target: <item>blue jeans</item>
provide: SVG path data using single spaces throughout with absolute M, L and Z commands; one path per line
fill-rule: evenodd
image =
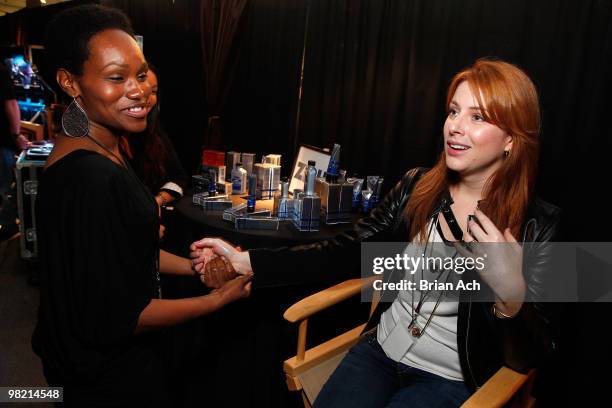
M 346 408 L 419 407 L 427 408 L 444 407 L 459 407 L 471 394 L 462 381 L 453 381 L 394 361 L 387 357 L 377 340 L 375 334 L 369 333 L 350 350 L 321 390 L 314 404 L 314 408 Z

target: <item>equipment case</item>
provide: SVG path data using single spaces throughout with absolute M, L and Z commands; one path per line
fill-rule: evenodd
M 25 149 L 20 155 L 16 164 L 16 176 L 17 198 L 19 223 L 21 258 L 29 260 L 35 260 L 38 256 L 38 246 L 36 230 L 36 220 L 35 207 L 38 185 L 47 157 L 43 156 L 33 157 L 28 155 Z

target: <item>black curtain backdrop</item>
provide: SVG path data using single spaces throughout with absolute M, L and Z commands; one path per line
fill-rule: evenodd
M 203 57 L 204 77 L 206 88 L 207 102 L 209 109 L 208 125 L 204 143 L 206 147 L 222 149 L 222 127 L 223 119 L 221 115 L 233 77 L 235 65 L 239 58 L 239 42 L 235 40 L 240 28 L 241 18 L 248 0 L 203 0 L 200 4 L 200 21 L 201 49 Z
M 444 97 L 452 75 L 482 56 L 498 57 L 521 66 L 532 78 L 540 91 L 543 116 L 542 148 L 538 189 L 540 196 L 562 208 L 566 241 L 610 241 L 611 223 L 607 215 L 612 139 L 607 102 L 612 91 L 612 0 L 520 0 L 508 1 L 462 0 L 249 0 L 244 15 L 245 21 L 237 37 L 241 54 L 223 111 L 225 144 L 228 150 L 283 154 L 283 174 L 288 174 L 299 142 L 330 148 L 334 142 L 342 143 L 342 167 L 362 175 L 379 174 L 385 176 L 387 190 L 412 166 L 432 166 L 441 148 L 441 130 L 445 118 Z M 186 168 L 192 172 L 198 163 L 208 115 L 205 94 L 199 28 L 199 2 L 195 0 L 112 0 L 104 2 L 125 10 L 144 39 L 145 54 L 159 69 L 163 97 L 162 120 Z M 563 354 L 566 358 L 557 369 L 564 374 L 562 390 L 574 389 L 587 399 L 586 390 L 605 389 L 601 379 L 590 369 L 608 362 L 609 344 L 602 330 L 610 317 L 610 306 L 606 305 L 568 305 L 565 311 Z M 11 30 L 20 26 L 29 42 L 41 42 L 43 25 L 39 13 L 51 13 L 58 8 L 45 7 L 0 18 L 1 42 L 10 43 L 17 37 Z M 306 46 L 301 114 L 296 136 L 296 116 L 301 59 L 304 39 Z
M 274 153 L 282 155 L 283 175 L 289 175 L 296 150 L 294 141 L 297 98 L 298 94 L 300 63 L 304 39 L 306 8 L 306 0 L 250 0 L 247 7 L 245 30 L 241 39 L 241 55 L 225 109 L 225 144 L 228 150 L 266 154 Z
M 498 57 L 521 66 L 531 77 L 540 91 L 543 115 L 542 150 L 540 165 L 539 192 L 546 199 L 562 207 L 569 216 L 565 218 L 565 229 L 570 240 L 609 240 L 603 231 L 596 231 L 579 214 L 589 194 L 578 192 L 586 180 L 596 174 L 598 151 L 608 155 L 612 133 L 607 123 L 606 102 L 612 83 L 608 76 L 612 66 L 612 3 L 608 1 L 522 1 L 450 0 L 424 1 L 312 0 L 305 70 L 304 93 L 299 140 L 327 147 L 335 141 L 343 145 L 342 164 L 350 170 L 364 174 L 381 173 L 394 184 L 408 168 L 420 165 L 432 166 L 441 150 L 441 131 L 445 118 L 444 103 L 447 87 L 454 74 L 480 57 Z
M 419 165 L 432 166 L 441 148 L 441 130 L 445 117 L 443 102 L 452 75 L 481 56 L 498 57 L 519 65 L 532 77 L 540 92 L 543 116 L 542 151 L 540 160 L 539 195 L 563 208 L 565 236 L 568 241 L 608 241 L 609 217 L 596 217 L 590 195 L 606 184 L 612 132 L 607 123 L 607 99 L 612 87 L 612 0 L 517 0 L 513 2 L 477 0 L 249 0 L 237 38 L 241 53 L 223 112 L 225 134 L 223 144 L 229 150 L 248 151 L 260 154 L 282 153 L 285 174 L 289 174 L 299 142 L 329 148 L 335 141 L 343 144 L 342 165 L 351 173 L 385 175 L 387 190 L 407 169 Z M 121 7 L 130 17 L 137 33 L 144 36 L 145 55 L 159 68 L 163 98 L 162 119 L 187 170 L 196 171 L 208 118 L 199 29 L 200 2 L 196 0 L 106 0 L 101 3 Z M 44 24 L 62 5 L 28 9 L 0 18 L 3 45 L 15 44 L 16 38 L 31 44 L 42 44 Z M 296 117 L 301 57 L 306 34 L 303 91 L 299 128 L 296 135 Z

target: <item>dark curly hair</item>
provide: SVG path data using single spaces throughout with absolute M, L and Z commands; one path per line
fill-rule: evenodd
M 45 36 L 45 49 L 50 71 L 54 76 L 58 69 L 62 68 L 76 75 L 82 75 L 84 63 L 89 56 L 88 44 L 91 37 L 102 31 L 110 29 L 119 29 L 133 36 L 134 35 L 130 20 L 121 10 L 93 4 L 87 4 L 66 9 L 56 15 L 47 25 Z
M 133 155 L 133 165 L 143 176 L 143 180 L 147 186 L 151 186 L 155 184 L 156 180 L 163 179 L 167 173 L 164 164 L 166 161 L 166 148 L 162 139 L 162 132 L 164 139 L 168 138 L 161 127 L 160 114 L 161 93 L 158 89 L 158 98 L 157 103 L 152 109 L 147 118 L 147 126 L 144 132 L 129 136 L 129 141 L 130 149 Z M 158 88 L 159 88 L 160 77 L 158 69 L 149 62 L 148 67 L 158 78 Z

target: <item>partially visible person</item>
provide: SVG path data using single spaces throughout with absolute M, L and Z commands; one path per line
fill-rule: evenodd
M 411 258 L 432 257 L 439 259 L 469 258 L 480 254 L 484 266 L 473 271 L 490 297 L 481 302 L 468 290 L 452 292 L 418 288 L 393 291 L 392 302 L 380 301 L 366 326 L 361 340 L 352 347 L 321 390 L 313 404 L 314 408 L 458 407 L 504 365 L 523 373 L 555 354 L 558 335 L 556 307 L 542 301 L 553 264 L 551 246 L 560 236 L 560 209 L 538 198 L 535 193 L 540 124 L 540 110 L 537 92 L 533 83 L 521 69 L 504 61 L 481 59 L 454 76 L 447 93 L 447 117 L 442 131 L 444 149 L 433 169 L 417 168 L 410 170 L 371 213 L 350 230 L 331 239 L 299 246 L 241 251 L 219 238 L 206 238 L 193 244 L 191 256 L 206 285 L 213 287 L 223 283 L 223 267 L 206 268 L 213 252 L 226 258 L 238 273 L 254 273 L 254 288 L 312 282 L 331 282 L 357 277 L 361 269 L 361 242 L 410 242 L 405 251 Z M 415 284 L 429 271 L 421 265 L 420 271 L 385 275 L 385 280 L 395 284 L 403 279 Z M 451 265 L 438 268 L 433 276 L 441 282 L 452 282 L 458 278 Z
M 48 159 L 39 185 L 36 210 L 41 272 L 38 321 L 32 337 L 32 348 L 42 360 L 44 373 L 49 385 L 64 387 L 64 405 L 80 407 L 111 406 L 134 407 L 169 406 L 161 354 L 161 330 L 213 312 L 231 302 L 248 296 L 250 292 L 250 277 L 241 277 L 227 282 L 218 290 L 206 295 L 180 299 L 163 299 L 159 274 L 194 276 L 190 260 L 159 249 L 159 206 L 126 161 L 119 147 L 120 137 L 143 132 L 147 124 L 147 102 L 152 92 L 147 80 L 148 65 L 135 40 L 129 19 L 118 10 L 96 5 L 82 5 L 67 9 L 56 15 L 47 28 L 45 47 L 49 63 L 63 92 L 72 100 L 62 118 L 63 133 L 57 136 L 54 148 Z
M 9 72 L 4 65 L 0 62 L 0 175 L 0 236 L 6 235 L 6 230 L 14 230 L 15 226 L 15 217 L 14 204 L 11 200 L 11 187 L 14 180 L 15 155 L 17 151 L 21 149 L 20 122 L 20 113 Z
M 149 64 L 147 80 L 151 89 L 151 95 L 148 102 L 148 110 L 147 127 L 144 132 L 123 137 L 120 145 L 126 153 L 135 172 L 155 197 L 156 202 L 162 207 L 183 196 L 183 191 L 187 184 L 187 176 L 177 156 L 171 141 L 161 126 L 159 113 L 160 109 L 158 77 L 155 68 Z

